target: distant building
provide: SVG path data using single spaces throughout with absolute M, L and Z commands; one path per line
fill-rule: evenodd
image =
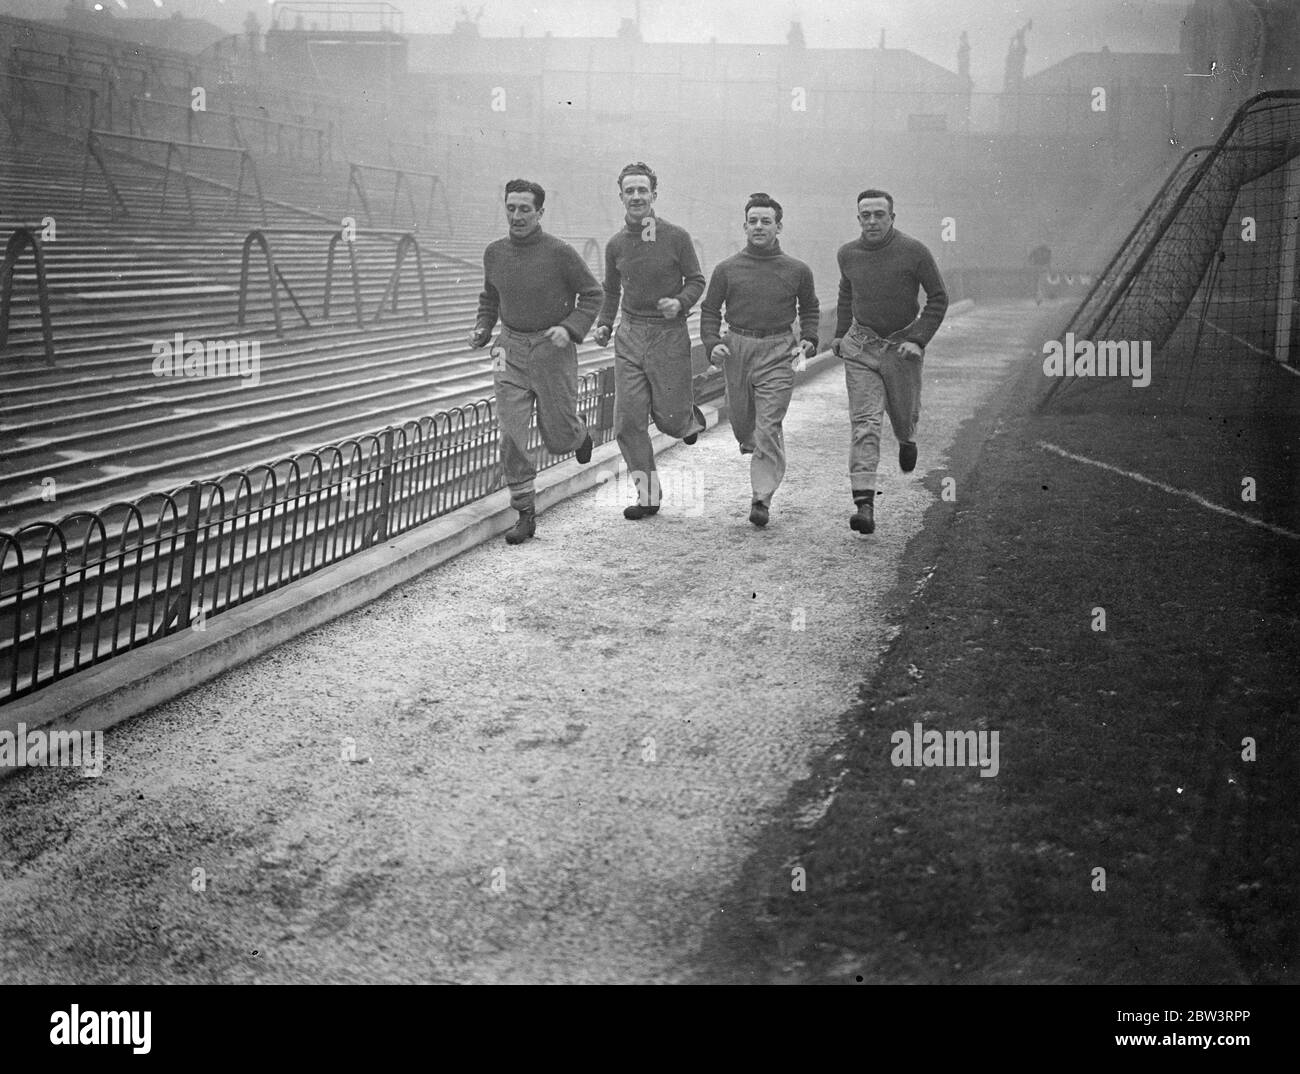
M 1076 53 L 1034 75 L 1010 78 L 999 98 L 999 133 L 1053 141 L 1104 138 L 1123 140 L 1134 137 L 1167 139 L 1176 126 L 1176 101 L 1185 88 L 1183 57 L 1177 53 L 1116 53 L 1104 47 L 1100 51 Z M 1007 65 L 1010 74 L 1015 61 L 1024 59 L 1014 41 Z M 1018 48 L 1025 47 L 1021 37 Z
M 613 38 L 485 38 L 463 32 L 437 35 L 409 34 L 409 88 L 430 92 L 438 111 L 483 100 L 498 86 L 523 110 L 530 124 L 546 124 L 548 113 L 580 118 L 579 125 L 589 126 L 638 114 L 691 125 L 691 130 L 726 129 L 757 120 L 778 126 L 868 135 L 874 132 L 921 130 L 963 131 L 968 124 L 970 81 L 904 49 L 808 49 L 797 22 L 791 28 L 784 45 L 643 42 L 625 26 Z

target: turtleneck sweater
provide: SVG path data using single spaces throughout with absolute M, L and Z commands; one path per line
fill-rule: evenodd
M 538 332 L 556 325 L 563 326 L 575 342 L 581 342 L 590 328 L 601 303 L 603 290 L 577 252 L 570 245 L 538 228 L 521 240 L 511 235 L 487 245 L 484 255 L 484 288 L 480 295 L 476 323 L 479 332 L 491 331 L 499 317 L 506 326 L 521 332 Z
M 597 319 L 599 324 L 612 326 L 621 299 L 624 312 L 645 317 L 660 317 L 657 302 L 663 298 L 674 298 L 681 303 L 680 317 L 684 319 L 704 290 L 705 282 L 691 239 L 686 230 L 655 216 L 654 241 L 644 241 L 644 224 L 627 222 L 624 228 L 609 240 L 605 248 L 604 302 Z
M 948 297 L 936 263 L 925 244 L 893 228 L 883 243 L 868 245 L 861 237 L 842 246 L 836 254 L 841 274 L 838 294 L 836 336 L 842 338 L 848 331 L 853 319 L 875 331 L 879 336 L 911 341 L 925 348 L 943 320 L 948 304 Z M 926 294 L 926 305 L 918 318 L 918 287 L 923 287 Z
M 805 263 L 783 252 L 775 240 L 769 249 L 759 250 L 748 244 L 743 250 L 718 264 L 713 271 L 701 308 L 700 333 L 706 356 L 721 342 L 722 308 L 725 302 L 727 323 L 731 326 L 752 331 L 775 331 L 790 327 L 797 314 L 800 322 L 800 338 L 817 343 L 820 311 L 811 270 Z

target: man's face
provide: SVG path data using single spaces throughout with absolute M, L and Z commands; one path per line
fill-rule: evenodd
M 776 221 L 775 209 L 768 207 L 752 207 L 746 214 L 744 229 L 748 243 L 756 248 L 766 248 L 772 245 L 781 229 L 781 224 Z
M 858 217 L 864 239 L 869 243 L 879 243 L 885 240 L 893 226 L 894 215 L 890 208 L 888 200 L 882 197 L 876 198 L 865 198 L 858 202 Z
M 641 174 L 629 174 L 622 178 L 620 197 L 625 207 L 627 218 L 634 223 L 639 222 L 649 215 L 657 194 L 651 187 L 649 177 Z
M 535 195 L 530 191 L 512 192 L 505 197 L 505 208 L 509 226 L 509 233 L 515 238 L 525 238 L 539 228 L 544 209 L 538 209 L 535 205 Z

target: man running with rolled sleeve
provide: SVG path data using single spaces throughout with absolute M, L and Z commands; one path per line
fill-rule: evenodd
M 874 504 L 877 493 L 880 436 L 883 412 L 887 410 L 899 445 L 899 464 L 904 473 L 913 471 L 918 457 L 914 438 L 920 411 L 921 377 L 924 349 L 942 323 L 949 301 L 935 260 L 925 245 L 895 228 L 894 198 L 883 190 L 867 189 L 858 194 L 857 205 L 862 237 L 841 247 L 837 255 L 840 271 L 836 333 L 831 347 L 844 361 L 851 422 L 849 466 L 851 490 L 856 509 L 850 520 L 850 528 L 866 535 L 875 531 Z M 918 317 L 918 288 L 925 289 L 926 302 Z
M 487 345 L 499 315 L 503 326 L 493 353 L 494 386 L 503 471 L 519 520 L 506 535 L 507 544 L 520 544 L 535 535 L 535 466 L 528 449 L 529 429 L 535 403 L 541 439 L 554 456 L 575 452 L 578 463 L 589 463 L 594 443 L 577 412 L 578 378 L 576 348 L 591 327 L 604 293 L 576 250 L 541 229 L 546 191 L 537 183 L 515 178 L 505 185 L 505 206 L 509 229 L 507 237 L 491 243 L 484 252 L 484 285 L 469 346 L 477 348 Z
M 616 395 L 614 421 L 617 441 L 638 495 L 638 502 L 625 508 L 624 517 L 633 521 L 658 513 L 660 505 L 660 489 L 648 427 L 651 417 L 659 430 L 692 445 L 706 426 L 702 413 L 694 406 L 690 338 L 686 323 L 687 314 L 704 290 L 705 282 L 689 233 L 655 215 L 652 205 L 657 197 L 657 175 L 642 161 L 625 166 L 616 180 L 626 212 L 625 225 L 605 246 L 604 301 L 593 337 L 601 347 L 609 343 L 614 317 L 621 307 L 621 318 L 614 338 Z
M 751 454 L 750 473 L 752 494 L 749 522 L 760 528 L 768 523 L 772 496 L 784 477 L 786 462 L 782 425 L 792 395 L 795 359 L 816 353 L 820 309 L 810 267 L 780 250 L 778 235 L 782 227 L 782 207 L 766 193 L 751 194 L 744 211 L 745 248 L 715 267 L 701 309 L 701 339 L 711 364 L 722 366 L 731 424 L 742 454 Z M 724 339 L 721 329 L 724 304 L 728 328 Z M 797 315 L 800 327 L 798 335 L 791 329 Z

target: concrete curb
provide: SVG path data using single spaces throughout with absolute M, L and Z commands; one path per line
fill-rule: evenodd
M 0 711 L 0 731 L 16 734 L 21 723 L 30 731 L 90 731 L 108 729 L 207 682 L 278 645 L 371 602 L 397 586 L 510 529 L 518 516 L 509 506 L 509 490 L 503 490 L 350 557 L 276 591 L 207 620 L 203 630 L 189 630 L 146 645 L 133 655 L 118 657 L 5 705 Z M 598 447 L 586 467 L 572 460 L 537 474 L 538 512 L 601 484 L 601 476 L 627 472 L 615 440 Z M 795 377 L 796 385 L 805 382 L 839 359 L 825 351 Z M 724 400 L 716 404 L 699 404 L 710 429 L 729 419 Z M 650 436 L 657 454 L 680 442 L 657 431 Z M 974 303 L 967 299 L 952 306 L 949 316 L 970 310 Z M 16 770 L 0 765 L 0 779 Z

